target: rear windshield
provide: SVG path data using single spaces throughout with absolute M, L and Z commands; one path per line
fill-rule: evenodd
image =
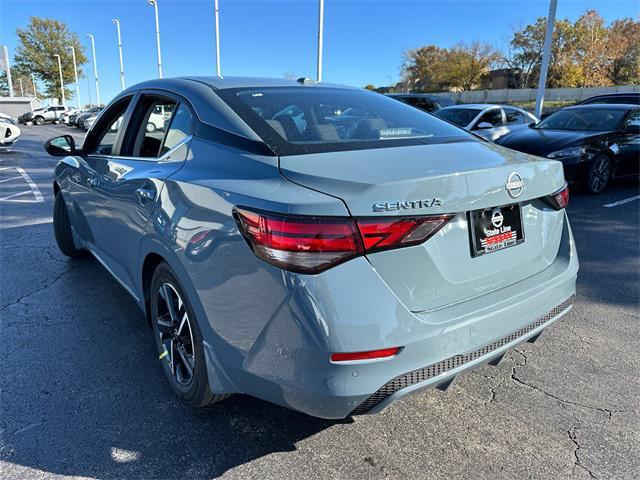
M 459 126 L 464 127 L 468 125 L 481 111 L 480 109 L 462 108 L 447 108 L 436 111 L 434 114 L 435 115 Z
M 378 148 L 397 146 L 468 141 L 477 141 L 474 137 L 463 131 L 426 113 L 380 94 L 354 89 L 302 87 L 273 87 L 250 89 L 234 89 L 216 90 L 217 94 L 238 113 L 261 138 L 279 155 L 287 155 Z
M 603 131 L 616 130 L 622 121 L 628 111 L 620 109 L 584 108 L 574 108 L 561 110 L 553 114 L 538 124 L 535 128 L 541 129 L 560 130 L 595 131 Z

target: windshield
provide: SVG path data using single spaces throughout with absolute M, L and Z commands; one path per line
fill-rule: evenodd
M 538 124 L 535 128 L 541 129 L 564 130 L 591 131 L 607 131 L 617 129 L 622 120 L 627 112 L 620 109 L 599 109 L 578 108 L 574 109 L 564 109 L 553 114 Z
M 463 141 L 475 141 L 474 137 L 459 129 L 437 119 L 426 113 L 376 93 L 353 89 L 306 87 L 267 87 L 252 89 L 228 89 L 215 92 L 235 110 L 264 141 L 279 155 L 314 153 L 339 150 L 364 149 L 394 146 Z
M 446 108 L 434 112 L 434 116 L 435 115 L 459 126 L 464 127 L 468 125 L 481 111 L 480 109 L 462 108 Z

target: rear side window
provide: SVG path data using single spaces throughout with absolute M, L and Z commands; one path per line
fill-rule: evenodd
M 502 113 L 501 109 L 497 108 L 493 108 L 482 115 L 476 123 L 474 128 L 478 128 L 481 123 L 487 123 L 494 127 L 498 127 L 504 125 L 502 117 Z
M 522 124 L 526 123 L 525 116 L 520 112 L 516 110 L 510 109 L 504 109 L 506 117 L 506 125 L 518 124 Z
M 253 89 L 227 89 L 215 91 L 278 155 L 304 154 L 342 150 L 351 150 L 460 141 L 477 141 L 474 137 L 455 127 L 417 109 L 379 94 L 360 90 L 300 86 L 302 87 L 269 87 Z

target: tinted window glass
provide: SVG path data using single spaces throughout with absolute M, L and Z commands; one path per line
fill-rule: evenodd
M 480 112 L 481 110 L 477 109 L 467 108 L 447 108 L 438 110 L 433 114 L 446 120 L 462 127 L 466 127 Z
M 474 128 L 478 128 L 481 123 L 487 123 L 494 127 L 498 127 L 503 125 L 502 113 L 501 109 L 497 108 L 492 108 L 494 109 L 490 110 L 483 114 L 477 122 Z
M 627 96 L 619 95 L 621 96 L 600 97 L 596 97 L 592 99 L 588 99 L 580 104 L 638 104 L 640 101 L 640 96 Z
M 618 109 L 575 108 L 561 110 L 553 114 L 538 124 L 536 128 L 545 129 L 567 130 L 590 131 L 599 131 L 614 130 L 618 128 L 628 110 Z
M 401 98 L 400 100 L 410 105 L 425 111 L 430 112 L 435 111 L 436 107 L 430 99 L 422 97 L 409 97 L 405 98 Z
M 164 99 L 155 99 L 151 97 L 145 97 L 139 105 L 146 106 L 145 114 L 137 124 L 139 130 L 136 136 L 136 142 L 133 155 L 138 157 L 150 157 L 154 158 L 160 156 L 161 148 L 165 134 L 165 127 L 169 125 L 173 113 L 176 107 L 176 102 Z
M 506 125 L 517 124 L 522 124 L 526 123 L 525 116 L 521 113 L 515 110 L 511 109 L 506 109 L 505 107 L 504 111 L 506 116 Z
M 193 119 L 191 112 L 187 107 L 181 104 L 174 114 L 165 138 L 163 146 L 161 150 L 161 155 L 170 150 L 186 137 L 191 134 Z
M 100 124 L 97 131 L 99 132 L 95 138 L 95 147 L 92 151 L 92 153 L 103 155 L 111 155 L 117 137 L 122 127 L 125 113 L 131 99 L 126 99 L 112 106 L 100 120 Z
M 628 126 L 640 126 L 640 110 L 633 110 L 627 118 L 624 123 L 625 127 Z
M 234 109 L 271 148 L 281 155 L 310 153 L 340 150 L 362 149 L 456 141 L 475 141 L 472 137 L 454 127 L 419 110 L 379 94 L 358 90 L 311 87 L 267 87 L 259 89 L 228 89 L 215 92 Z

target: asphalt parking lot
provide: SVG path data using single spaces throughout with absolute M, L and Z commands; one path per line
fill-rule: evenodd
M 70 260 L 58 252 L 52 232 L 52 172 L 57 160 L 45 154 L 41 142 L 49 137 L 78 130 L 56 125 L 22 126 L 23 136 L 13 148 L 0 151 L 0 286 L 1 290 L 0 353 L 0 478 L 54 478 L 60 476 L 102 478 L 362 478 L 637 478 L 640 471 L 640 242 L 640 200 L 617 203 L 639 195 L 638 180 L 617 182 L 600 197 L 572 194 L 569 211 L 581 264 L 576 301 L 573 312 L 547 330 L 535 344 L 523 344 L 496 367 L 486 366 L 459 379 L 447 392 L 425 391 L 396 403 L 379 415 L 338 422 L 312 418 L 246 396 L 236 396 L 207 409 L 193 410 L 175 399 L 162 374 L 149 327 L 131 297 L 92 259 Z

